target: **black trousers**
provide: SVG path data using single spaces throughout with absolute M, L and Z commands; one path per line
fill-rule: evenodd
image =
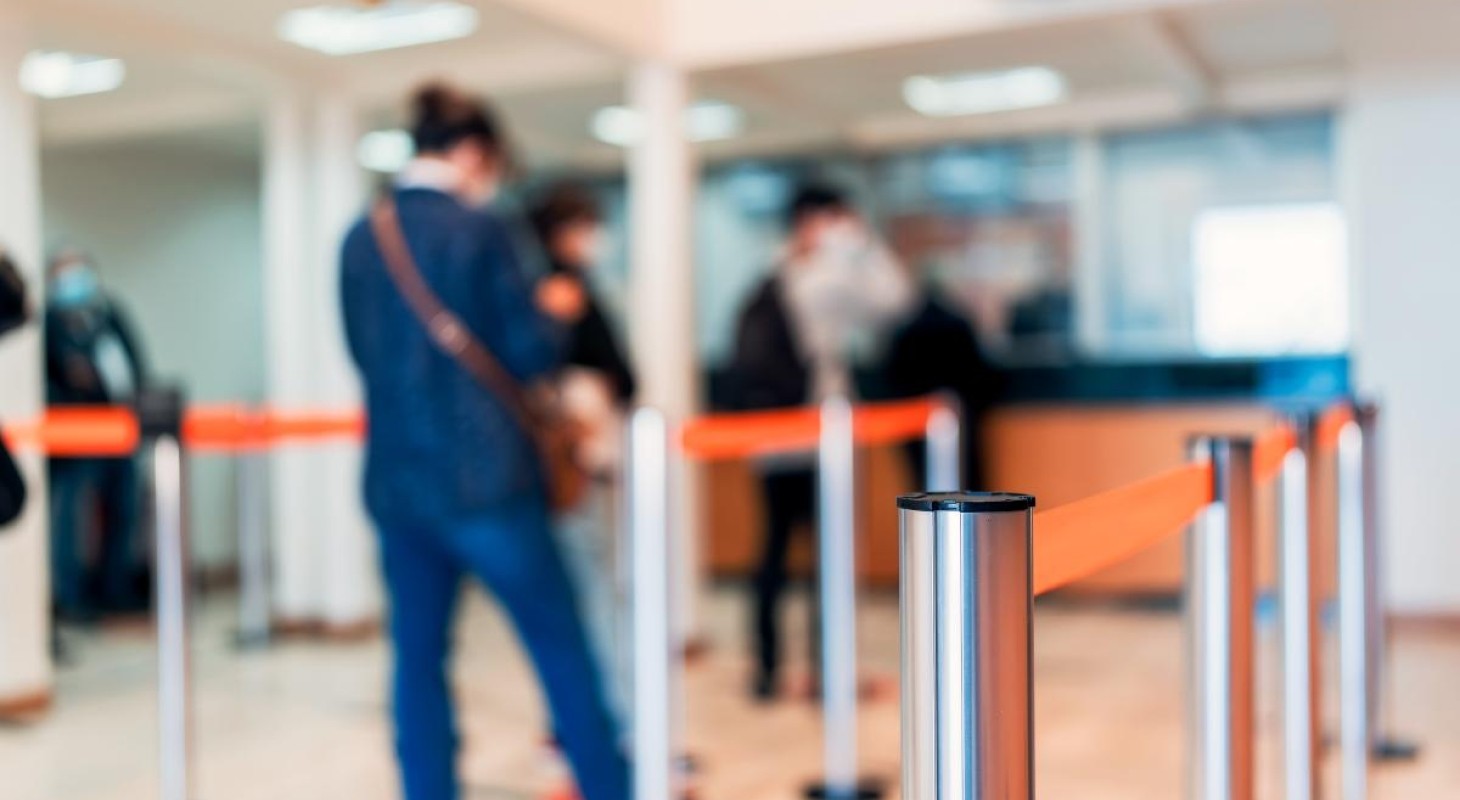
M 772 678 L 777 674 L 781 656 L 780 608 L 788 581 L 787 561 L 792 540 L 798 526 L 805 526 L 815 537 L 816 477 L 811 469 L 797 469 L 788 471 L 764 473 L 761 478 L 766 514 L 761 559 L 754 581 L 755 601 L 754 619 L 757 663 L 762 676 Z M 812 665 L 819 664 L 820 615 L 819 596 L 813 581 L 810 647 Z

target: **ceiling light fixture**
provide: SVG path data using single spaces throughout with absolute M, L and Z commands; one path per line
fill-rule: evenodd
M 719 141 L 736 137 L 744 131 L 745 117 L 742 108 L 720 101 L 706 100 L 694 103 L 685 113 L 686 136 L 693 142 Z M 639 141 L 643 131 L 643 121 L 639 111 L 623 106 L 608 106 L 596 111 L 590 122 L 590 131 L 597 140 L 620 147 L 628 147 Z
M 19 81 L 22 89 L 33 95 L 49 99 L 101 93 L 117 89 L 124 81 L 126 72 L 125 65 L 120 59 L 55 51 L 33 51 L 23 59 L 20 70 Z
M 277 34 L 281 39 L 328 55 L 339 56 L 439 42 L 466 37 L 477 29 L 479 22 L 478 12 L 470 6 L 450 0 L 396 0 L 369 7 L 324 5 L 291 10 L 282 16 L 277 26 Z
M 400 129 L 386 129 L 366 133 L 359 141 L 356 152 L 358 162 L 364 168 L 373 172 L 391 174 L 398 172 L 414 157 L 415 151 L 413 139 L 407 131 Z
M 1024 109 L 1056 104 L 1068 98 L 1068 87 L 1063 75 L 1050 67 L 1034 66 L 991 72 L 962 73 L 947 75 L 917 75 L 904 80 L 902 93 L 907 104 L 921 114 L 940 117 L 965 115 Z

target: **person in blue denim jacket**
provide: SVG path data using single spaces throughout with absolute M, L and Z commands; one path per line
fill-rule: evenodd
M 389 604 L 389 632 L 396 652 L 392 691 L 397 752 L 406 800 L 455 800 L 461 795 L 455 765 L 458 743 L 446 665 L 460 585 L 468 575 L 479 580 L 501 601 L 537 671 L 559 736 L 585 800 L 627 800 L 629 776 L 573 592 L 551 530 L 542 470 L 532 442 L 505 405 L 434 344 L 393 283 L 367 218 L 349 232 L 342 250 L 342 293 L 347 340 L 362 379 L 369 423 L 364 482 L 365 504 L 377 527 Z M 556 370 L 564 354 L 567 324 L 582 313 L 583 298 L 577 287 L 549 278 L 535 285 L 527 281 L 505 223 L 483 207 L 502 179 L 509 161 L 504 136 L 486 105 L 439 84 L 419 90 L 414 100 L 413 134 L 417 154 L 390 189 L 406 243 L 427 285 L 514 377 L 527 382 Z

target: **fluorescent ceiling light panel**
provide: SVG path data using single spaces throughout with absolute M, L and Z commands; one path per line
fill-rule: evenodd
M 330 55 L 339 56 L 439 42 L 466 37 L 476 30 L 479 22 L 478 13 L 473 7 L 448 0 L 396 0 L 374 7 L 332 5 L 308 7 L 286 12 L 277 25 L 277 34 L 283 40 Z
M 357 146 L 357 159 L 361 166 L 373 172 L 392 174 L 398 172 L 414 157 L 415 152 L 413 139 L 407 131 L 399 129 L 389 129 L 369 132 L 362 137 Z
M 120 59 L 55 51 L 33 51 L 22 60 L 19 78 L 21 87 L 30 94 L 50 99 L 100 93 L 115 90 L 124 82 L 126 72 L 125 65 Z
M 685 113 L 686 136 L 693 142 L 719 141 L 736 137 L 743 132 L 745 125 L 743 109 L 728 103 L 708 100 L 695 103 Z M 643 121 L 638 111 L 622 106 L 610 106 L 601 109 L 594 114 L 590 122 L 590 131 L 597 140 L 616 146 L 627 147 L 637 142 L 643 133 Z
M 966 115 L 1023 109 L 1055 104 L 1067 99 L 1068 89 L 1064 76 L 1052 68 L 1035 66 L 992 72 L 965 73 L 937 76 L 919 75 L 908 78 L 903 85 L 903 96 L 908 105 L 921 114 L 938 117 Z

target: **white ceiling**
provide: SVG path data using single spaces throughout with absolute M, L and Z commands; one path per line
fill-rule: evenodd
M 841 54 L 707 71 L 696 76 L 698 93 L 744 106 L 749 124 L 745 137 L 704 147 L 710 157 L 834 146 L 877 147 L 927 140 L 1018 134 L 1022 131 L 1150 123 L 1247 105 L 1298 106 L 1331 102 L 1342 78 L 1342 54 L 1335 16 L 1326 0 L 1236 0 L 1178 5 L 1159 12 L 1136 11 Z M 481 30 L 467 40 L 340 58 L 319 55 L 276 40 L 272 29 L 281 12 L 320 0 L 31 0 L 41 24 L 42 45 L 125 56 L 129 65 L 128 85 L 114 94 L 45 102 L 42 112 L 47 142 L 76 142 L 195 129 L 202 135 L 256 116 L 264 94 L 280 81 L 300 79 L 358 96 L 376 121 L 386 125 L 410 85 L 430 76 L 444 76 L 496 96 L 525 149 L 536 160 L 614 164 L 620 154 L 588 137 L 587 120 L 598 107 L 621 100 L 624 57 L 492 0 L 471 0 L 482 13 Z M 1073 100 L 1060 108 L 950 120 L 925 120 L 904 107 L 900 82 L 911 74 L 993 69 L 1034 64 L 1052 65 L 1068 76 Z

